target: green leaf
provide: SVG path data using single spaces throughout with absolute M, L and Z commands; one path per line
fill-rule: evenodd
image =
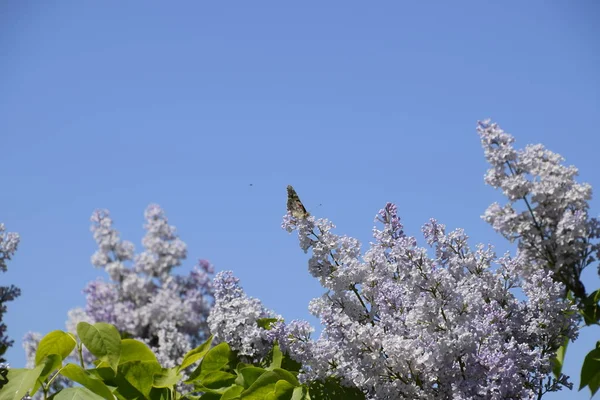
M 277 344 L 276 343 L 273 347 L 272 352 L 271 350 L 272 359 L 271 363 L 268 369 L 271 370 L 275 368 L 281 368 L 283 358 L 283 354 Z
M 220 400 L 232 400 L 241 398 L 239 396 L 244 389 L 243 387 L 238 385 L 234 385 L 224 392 L 221 396 Z
M 305 385 L 301 386 L 295 387 L 292 395 L 291 400 L 311 400 L 311 398 L 308 393 L 308 389 Z
M 286 370 L 280 368 L 276 368 L 272 371 L 276 373 L 280 376 L 280 378 L 288 382 L 295 387 L 295 386 L 299 386 L 300 384 L 296 376 L 292 373 Z
M 119 370 L 124 377 L 126 381 L 130 383 L 133 387 L 142 393 L 145 397 L 149 397 L 154 381 L 154 374 L 162 372 L 162 368 L 158 362 L 152 361 L 131 361 L 120 366 Z
M 206 341 L 194 349 L 190 351 L 185 355 L 183 360 L 179 368 L 178 372 L 184 369 L 193 364 L 202 358 L 210 349 L 213 339 L 212 334 Z
M 286 353 L 283 358 L 281 368 L 285 369 L 289 371 L 299 372 L 302 366 L 302 364 L 294 360 L 288 355 Z
M 118 366 L 121 350 L 121 338 L 117 329 L 112 325 L 105 323 L 96 323 L 92 325 L 86 322 L 80 322 L 77 326 L 77 332 L 81 341 L 93 355 L 97 357 L 101 361 L 107 363 L 112 369 L 116 371 Z
M 44 366 L 41 372 L 39 377 L 38 377 L 34 386 L 30 392 L 30 396 L 33 396 L 41 386 L 42 382 L 46 381 L 50 374 L 62 366 L 62 357 L 57 354 L 51 354 L 42 360 L 43 363 L 39 364 Z
M 295 387 L 300 385 L 294 374 L 288 371 L 279 368 L 275 368 L 271 371 L 265 370 L 255 367 L 248 367 L 240 370 L 240 372 L 244 377 L 244 383 L 251 385 L 241 393 L 240 398 L 246 400 L 257 400 L 261 399 L 270 400 L 286 400 L 291 399 Z
M 46 334 L 40 341 L 36 353 L 35 360 L 36 366 L 43 362 L 45 357 L 52 354 L 56 354 L 61 357 L 61 361 L 68 357 L 75 347 L 77 341 L 73 339 L 72 335 L 60 330 L 56 330 Z
M 243 363 L 239 361 L 234 370 L 237 375 L 237 377 L 235 383 L 235 384 L 246 388 L 250 385 L 245 385 L 244 381 L 244 377 L 242 375 L 240 371 L 245 368 L 253 366 L 250 364 Z
M 119 331 L 122 340 L 123 339 L 134 339 L 134 336 L 131 334 L 127 332 L 121 331 Z
M 189 378 L 185 383 L 192 383 L 199 377 L 201 378 L 210 372 L 217 371 L 229 364 L 229 360 L 231 353 L 228 343 L 223 342 L 210 349 L 204 356 L 200 364 L 192 373 Z
M 208 351 L 201 362 L 201 366 L 204 373 L 215 371 L 217 371 L 224 367 L 228 365 L 231 352 L 228 343 L 221 343 Z
M 591 325 L 597 323 L 600 319 L 600 288 L 590 294 L 583 302 L 584 306 L 580 313 L 584 316 L 584 320 L 587 325 Z
M 149 400 L 171 400 L 171 393 L 170 389 L 166 388 L 161 388 L 153 387 L 151 391 L 150 392 Z
M 217 390 L 222 388 L 231 386 L 234 382 L 237 376 L 233 374 L 223 371 L 213 371 L 203 376 L 199 383 L 204 387 L 210 389 Z
M 581 372 L 580 386 L 579 391 L 586 386 L 590 387 L 589 388 L 592 396 L 597 392 L 600 387 L 600 345 L 598 341 L 597 348 L 589 352 L 585 357 Z
M 249 388 L 266 370 L 258 367 L 250 366 L 251 367 L 246 367 L 239 370 L 239 372 L 243 378 L 243 384 L 244 388 Z
M 265 396 L 275 391 L 275 385 L 279 379 L 279 375 L 272 371 L 266 371 L 247 389 L 242 392 L 240 396 L 242 400 L 263 400 Z
M 142 399 L 143 394 L 128 382 L 125 378 L 122 373 L 115 374 L 115 372 L 109 367 L 103 367 L 101 368 L 92 369 L 86 370 L 93 376 L 97 376 L 98 378 L 103 380 L 107 387 L 117 388 L 112 390 L 114 395 L 120 400 Z M 118 369 L 122 370 L 123 366 Z M 131 364 L 128 363 L 124 365 Z
M 44 368 L 44 364 L 37 366 L 33 369 L 8 369 L 7 377 L 8 381 L 0 391 L 0 400 L 20 400 L 32 389 L 41 373 Z
M 169 388 L 173 386 L 179 382 L 184 375 L 178 373 L 178 367 L 172 368 L 163 368 L 160 372 L 155 374 L 154 377 L 153 386 L 157 388 Z
M 82 387 L 76 388 L 68 388 L 64 389 L 59 392 L 54 396 L 54 400 L 100 400 L 103 398 L 92 392 L 86 388 Z
M 276 318 L 262 318 L 257 320 L 257 325 L 261 328 L 268 330 L 270 329 L 272 324 L 278 321 L 280 321 Z
M 111 391 L 102 380 L 95 378 L 94 375 L 75 364 L 69 363 L 60 370 L 60 374 L 71 380 L 80 384 L 96 394 L 107 400 L 113 400 L 114 397 Z
M 121 339 L 121 349 L 120 358 L 118 364 L 120 365 L 127 362 L 134 361 L 152 361 L 159 362 L 155 355 L 149 347 L 144 343 L 138 340 L 132 339 Z
M 109 367 L 102 367 L 100 368 L 89 369 L 85 370 L 87 371 L 95 377 L 105 381 L 109 381 L 113 380 L 116 376 L 116 372 Z
M 556 357 L 552 358 L 551 360 L 553 368 L 552 371 L 556 379 L 559 379 L 564 364 L 564 360 L 569 342 L 569 338 L 565 336 L 563 344 L 556 352 Z
M 295 386 L 284 380 L 280 380 L 275 384 L 275 388 L 274 392 L 266 396 L 264 400 L 290 400 L 294 390 L 294 387 Z

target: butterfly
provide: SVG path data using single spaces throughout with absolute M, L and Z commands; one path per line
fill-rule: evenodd
M 287 209 L 292 215 L 294 217 L 298 219 L 305 219 L 310 215 L 300 200 L 296 192 L 292 186 L 288 184 L 287 189 L 288 198 L 287 196 Z

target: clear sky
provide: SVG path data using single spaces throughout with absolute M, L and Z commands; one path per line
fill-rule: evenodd
M 450 228 L 464 227 L 474 242 L 495 243 L 500 253 L 510 246 L 479 218 L 488 205 L 502 197 L 482 182 L 487 166 L 475 130 L 476 120 L 490 117 L 516 137 L 518 146 L 541 142 L 580 168 L 581 178 L 600 190 L 598 160 L 600 111 L 600 3 L 589 1 L 326 2 L 74 1 L 49 2 L 8 0 L 0 4 L 0 220 L 23 237 L 20 247 L 1 283 L 19 285 L 23 295 L 10 304 L 5 318 L 10 336 L 17 340 L 7 357 L 14 368 L 25 365 L 20 340 L 28 330 L 45 332 L 63 328 L 68 309 L 86 304 L 81 289 L 104 271 L 94 269 L 89 260 L 96 247 L 89 232 L 89 217 L 95 208 L 110 208 L 117 229 L 140 250 L 144 209 L 152 201 L 161 205 L 189 248 L 189 260 L 180 272 L 187 272 L 199 257 L 209 259 L 217 270 L 233 269 L 246 290 L 289 320 L 308 317 L 307 302 L 323 292 L 307 271 L 307 256 L 280 226 L 285 209 L 286 184 L 293 184 L 311 213 L 333 220 L 339 232 L 369 242 L 375 213 L 388 201 L 397 202 L 407 233 L 420 236 L 420 226 L 433 216 Z M 582 359 L 600 337 L 598 327 L 584 330 L 579 341 L 569 348 L 566 371 L 577 385 Z M 594 266 L 586 275 L 588 291 L 600 287 Z M 589 399 L 588 391 L 571 396 L 565 392 L 548 398 Z M 600 214 L 600 200 L 592 201 L 592 214 Z

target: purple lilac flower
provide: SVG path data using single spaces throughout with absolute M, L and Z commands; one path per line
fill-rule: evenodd
M 164 212 L 158 205 L 150 205 L 145 212 L 147 233 L 142 241 L 145 250 L 136 256 L 133 244 L 121 239 L 107 210 L 98 210 L 93 213 L 91 230 L 98 247 L 91 260 L 94 267 L 106 269 L 109 281 L 99 279 L 89 283 L 84 290 L 87 302 L 86 307 L 70 310 L 66 328 L 73 333 L 79 321 L 112 323 L 123 333 L 147 343 L 165 366 L 175 365 L 187 351 L 205 340 L 209 336 L 207 320 L 213 301 L 213 288 L 210 276 L 214 270 L 208 261 L 202 259 L 188 275 L 173 275 L 173 268 L 181 265 L 187 256 L 186 245 L 177 236 L 175 227 L 170 225 Z

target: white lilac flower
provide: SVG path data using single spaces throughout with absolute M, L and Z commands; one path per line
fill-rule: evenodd
M 579 279 L 581 270 L 599 255 L 600 221 L 587 215 L 592 188 L 574 180 L 578 170 L 562 165 L 562 158 L 538 145 L 516 151 L 512 146 L 514 138 L 487 121 L 480 123 L 478 130 L 491 168 L 486 175 L 486 183 L 503 190 L 510 202 L 505 205 L 493 204 L 483 217 L 508 239 L 518 241 L 519 250 L 516 256 L 497 257 L 490 246 L 469 247 L 467 234 L 460 229 L 447 233 L 443 225 L 432 219 L 423 228 L 424 239 L 433 251 L 417 246 L 417 240 L 404 234 L 395 205 L 389 204 L 377 214 L 376 222 L 382 225 L 373 229 L 374 242 L 363 256 L 358 240 L 334 235 L 331 221 L 310 216 L 298 218 L 287 212 L 281 226 L 289 232 L 297 231 L 301 250 L 311 253 L 307 269 L 328 291 L 308 305 L 310 312 L 321 320 L 323 331 L 317 340 L 309 338 L 312 330 L 307 323 L 278 321 L 268 330 L 257 327 L 256 319 L 269 313 L 254 299 L 248 299 L 232 274 L 220 275 L 217 281 L 217 307 L 211 315 L 211 330 L 238 350 L 244 347 L 242 341 L 275 342 L 302 366 L 300 379 L 304 381 L 334 377 L 340 378 L 343 384 L 361 389 L 368 399 L 508 399 L 540 398 L 543 393 L 571 386 L 566 375 L 554 380 L 551 373 L 552 359 L 565 338 L 574 340 L 578 335 L 576 306 L 564 297 L 567 288 L 581 299 L 586 293 Z M 250 356 L 258 353 L 250 346 Z
M 479 245 L 473 250 L 468 246 L 466 234 L 460 229 L 446 234 L 444 226 L 432 219 L 423 229 L 426 240 L 434 249 L 435 257 L 429 257 L 426 249 L 417 247 L 415 239 L 404 235 L 395 206 L 388 203 L 375 220 L 384 226 L 374 230 L 375 241 L 362 258 L 359 242 L 333 235 L 330 222 L 311 218 L 293 220 L 284 227 L 298 230 L 301 247 L 306 250 L 307 236 L 311 241 L 312 254 L 308 269 L 328 290 L 327 294 L 311 302 L 310 311 L 319 318 L 324 328 L 320 337 L 308 345 L 302 339 L 298 357 L 292 350 L 289 354 L 303 364 L 303 380 L 335 376 L 347 384 L 360 388 L 371 398 L 383 399 L 392 398 L 440 399 L 447 398 L 529 398 L 540 390 L 540 378 L 548 378 L 551 370 L 550 360 L 565 336 L 574 339 L 577 334 L 572 305 L 561 298 L 563 285 L 554 281 L 548 274 L 531 274 L 523 263 L 523 258 L 495 257 L 493 249 Z M 287 344 L 293 333 L 280 326 L 280 342 Z M 521 287 L 528 299 L 519 301 L 511 289 Z
M 152 204 L 145 210 L 145 216 L 147 223 L 145 226 L 147 233 L 143 239 L 142 243 L 146 250 L 136 257 L 134 269 L 139 273 L 143 273 L 151 277 L 158 277 L 165 279 L 171 272 L 172 268 L 181 265 L 182 260 L 187 257 L 187 249 L 185 243 L 178 238 L 175 227 L 168 225 L 168 221 L 162 209 L 157 204 Z
M 258 300 L 248 298 L 239 285 L 239 280 L 229 272 L 218 274 L 215 280 L 216 305 L 209 319 L 210 328 L 219 340 L 228 342 L 235 350 L 256 360 L 265 354 L 270 344 L 277 342 L 283 350 L 302 365 L 300 378 L 303 382 L 337 376 L 345 385 L 360 388 L 369 399 L 413 399 L 530 398 L 545 390 L 558 390 L 569 383 L 563 375 L 558 381 L 551 378 L 551 359 L 565 338 L 575 339 L 577 334 L 574 306 L 561 297 L 564 286 L 552 279 L 551 274 L 531 271 L 523 256 L 496 258 L 492 248 L 479 245 L 471 250 L 466 233 L 460 229 L 446 234 L 445 226 L 432 219 L 423 228 L 423 233 L 435 256 L 429 257 L 427 249 L 418 247 L 415 239 L 404 234 L 394 204 L 388 204 L 375 218 L 383 227 L 374 229 L 375 241 L 363 256 L 358 240 L 334 235 L 331 222 L 313 217 L 298 219 L 286 214 L 282 227 L 289 231 L 298 230 L 300 246 L 305 251 L 312 250 L 308 271 L 327 289 L 327 293 L 310 303 L 309 311 L 320 319 L 323 329 L 319 339 L 311 339 L 312 328 L 305 322 L 294 321 L 288 324 L 278 320 L 269 330 L 258 327 L 257 320 L 270 315 Z M 513 291 L 521 288 L 526 298 L 520 301 Z
M 5 227 L 3 223 L 0 223 L 0 269 L 3 273 L 7 271 L 6 261 L 11 259 L 18 247 L 20 241 L 20 237 L 17 233 L 9 232 L 5 232 Z
M 565 284 L 579 300 L 586 296 L 585 288 L 580 278 L 583 269 L 597 258 L 600 251 L 600 223 L 597 218 L 589 217 L 588 212 L 592 189 L 590 185 L 576 182 L 577 170 L 574 166 L 566 166 L 562 164 L 565 160 L 559 155 L 546 149 L 541 145 L 529 145 L 523 150 L 513 149 L 514 138 L 502 130 L 498 125 L 487 120 L 479 123 L 477 128 L 486 157 L 491 166 L 485 177 L 486 183 L 502 190 L 509 202 L 503 206 L 493 203 L 482 217 L 507 239 L 517 241 L 520 254 L 531 269 L 540 269 L 552 272 L 555 279 Z
M 249 360 L 259 361 L 268 353 L 273 344 L 273 337 L 269 335 L 267 330 L 258 326 L 259 319 L 268 318 L 282 319 L 268 310 L 267 310 L 258 299 L 247 297 L 243 290 L 239 285 L 239 279 L 233 276 L 232 271 L 222 271 L 217 274 L 214 280 L 214 289 L 215 303 L 208 319 L 210 331 L 215 337 L 215 342 L 225 342 L 241 356 Z

